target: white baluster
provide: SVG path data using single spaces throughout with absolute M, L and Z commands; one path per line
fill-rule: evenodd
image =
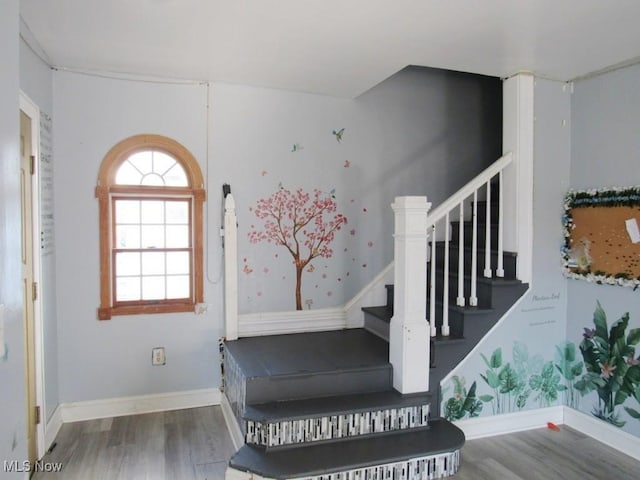
M 436 228 L 436 224 L 432 225 L 431 246 L 431 254 L 430 277 L 430 290 L 429 313 L 430 332 L 430 336 L 436 336 L 437 332 L 436 327 L 436 312 L 435 308 L 436 292 Z
M 477 234 L 478 236 L 477 227 L 477 203 L 478 199 L 477 190 L 475 190 L 473 197 L 473 210 L 472 217 L 473 215 L 472 238 L 472 247 L 471 270 L 471 289 L 469 301 L 470 306 L 477 306 L 478 302 L 477 295 Z
M 448 312 L 449 300 L 449 255 L 450 233 L 450 216 L 448 212 L 445 216 L 445 243 L 443 283 L 443 319 L 441 333 L 444 336 L 449 336 L 450 331 L 449 326 Z
M 498 233 L 497 258 L 496 277 L 504 277 L 503 252 L 503 173 L 502 169 L 499 173 L 499 192 L 498 205 L 499 209 L 498 214 Z
M 486 184 L 486 214 L 485 243 L 485 262 L 484 275 L 487 279 L 492 277 L 491 262 L 491 193 L 490 180 L 488 180 Z
M 458 248 L 458 291 L 456 303 L 458 306 L 465 307 L 464 280 L 464 201 L 461 201 L 459 205 L 459 225 Z

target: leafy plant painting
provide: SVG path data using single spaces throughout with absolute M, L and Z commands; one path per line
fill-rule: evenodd
M 333 195 L 324 193 L 316 188 L 311 195 L 301 189 L 293 191 L 281 187 L 269 197 L 259 200 L 253 210 L 258 219 L 263 220 L 263 228 L 252 227 L 248 234 L 250 242 L 255 243 L 263 241 L 272 242 L 285 248 L 292 255 L 296 273 L 295 300 L 297 310 L 302 310 L 302 298 L 301 291 L 303 271 L 317 257 L 329 258 L 333 256 L 333 251 L 330 246 L 336 234 L 347 222 L 347 218 L 337 211 L 337 204 Z
M 555 366 L 564 379 L 567 393 L 566 396 L 566 404 L 572 408 L 579 409 L 580 397 L 579 392 L 576 386 L 580 380 L 584 370 L 584 366 L 583 362 L 576 359 L 576 347 L 574 343 L 570 342 L 565 342 L 564 344 L 556 346 L 557 356 Z
M 533 374 L 529 380 L 529 384 L 532 390 L 535 394 L 534 399 L 538 401 L 540 407 L 548 407 L 558 399 L 558 392 L 566 390 L 566 386 L 560 383 L 560 376 L 554 368 L 553 362 L 550 361 L 545 363 L 540 373 L 538 374 Z
M 530 357 L 525 343 L 515 341 L 513 349 L 513 362 L 503 363 L 502 348 L 496 349 L 488 359 L 483 353 L 481 356 L 487 367 L 485 374 L 479 374 L 483 380 L 492 391 L 493 395 L 482 395 L 478 397 L 484 402 L 491 403 L 494 414 L 498 414 L 516 411 L 524 409 L 531 395 L 536 394 L 535 398 L 542 405 L 548 405 L 557 399 L 557 393 L 562 390 L 563 386 L 559 384 L 560 376 L 549 371 L 551 362 L 545 363 L 540 356 Z
M 620 419 L 618 408 L 630 397 L 639 398 L 638 387 L 640 383 L 640 366 L 638 360 L 635 356 L 635 347 L 640 341 L 640 328 L 632 329 L 626 335 L 626 330 L 629 323 L 629 312 L 625 313 L 608 328 L 606 314 L 598 301 L 593 318 L 594 328 L 585 328 L 580 348 L 584 361 L 586 372 L 574 386 L 584 395 L 595 390 L 598 396 L 598 402 L 593 409 L 593 415 L 621 428 L 626 422 Z M 624 410 L 635 418 L 640 418 L 640 414 L 636 416 L 637 411 L 627 406 Z
M 468 391 L 465 386 L 465 379 L 454 375 L 452 379 L 454 386 L 454 396 L 448 399 L 445 405 L 445 418 L 450 421 L 459 420 L 468 417 L 470 418 L 479 416 L 483 406 L 481 401 L 476 398 L 476 382 L 474 381 Z

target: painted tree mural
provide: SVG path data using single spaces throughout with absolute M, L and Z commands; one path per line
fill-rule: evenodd
M 248 234 L 250 242 L 255 243 L 264 241 L 285 247 L 292 256 L 296 271 L 295 302 L 297 310 L 302 310 L 302 277 L 306 267 L 317 257 L 329 258 L 333 256 L 333 251 L 330 247 L 335 235 L 348 220 L 345 216 L 337 212 L 337 204 L 333 196 L 316 189 L 311 194 L 299 189 L 294 191 L 282 187 L 270 196 L 259 200 L 253 210 L 258 219 L 263 221 L 262 229 L 252 225 Z

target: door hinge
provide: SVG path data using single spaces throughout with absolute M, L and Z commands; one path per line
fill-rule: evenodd
M 36 156 L 32 155 L 30 157 L 30 174 L 33 175 L 34 175 L 35 171 L 35 157 Z
M 36 301 L 38 297 L 38 286 L 37 282 L 33 282 L 32 285 L 32 301 Z
M 41 410 L 40 406 L 35 406 L 35 423 L 36 425 L 41 423 Z

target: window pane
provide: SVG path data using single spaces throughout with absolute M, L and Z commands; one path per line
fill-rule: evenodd
M 140 290 L 140 277 L 116 277 L 116 301 L 133 301 L 141 299 Z
M 167 201 L 166 204 L 166 223 L 171 224 L 189 224 L 189 201 Z
M 153 151 L 153 172 L 161 176 L 162 176 L 176 164 L 176 160 L 171 156 L 163 152 L 157 151 Z
M 166 248 L 185 248 L 189 247 L 189 230 L 188 226 L 168 225 L 166 228 Z
M 119 185 L 139 185 L 142 177 L 142 175 L 130 162 L 126 161 L 118 168 L 116 175 L 115 183 Z
M 161 275 L 165 273 L 165 252 L 142 252 L 142 274 L 146 276 L 147 275 Z
M 116 248 L 140 248 L 140 226 L 128 225 L 120 226 L 116 226 Z
M 173 167 L 164 175 L 164 179 L 167 186 L 187 186 L 189 185 L 186 174 L 182 166 L 176 163 L 174 167 Z
M 116 255 L 116 277 L 131 276 L 135 276 L 140 275 L 140 253 L 136 252 L 118 252 Z
M 152 277 L 142 277 L 142 300 L 156 300 L 165 299 L 165 276 L 154 276 Z
M 165 186 L 164 179 L 160 176 L 154 173 L 151 173 L 146 175 L 142 178 L 141 185 L 150 186 Z
M 167 298 L 169 299 L 190 298 L 189 278 L 191 278 L 187 275 L 183 275 L 179 276 L 173 276 L 167 277 Z
M 141 201 L 141 223 L 146 224 L 160 224 L 164 223 L 165 219 L 164 212 L 164 208 L 165 202 L 161 201 Z
M 146 225 L 141 227 L 142 229 L 142 237 L 141 248 L 164 248 L 164 226 L 148 226 Z
M 140 201 L 136 200 L 115 200 L 115 222 L 118 224 L 136 224 L 140 223 Z
M 152 172 L 152 151 L 142 151 L 129 156 L 128 161 L 143 175 Z
M 166 257 L 166 262 L 167 274 L 190 274 L 190 257 L 189 252 L 167 252 Z

